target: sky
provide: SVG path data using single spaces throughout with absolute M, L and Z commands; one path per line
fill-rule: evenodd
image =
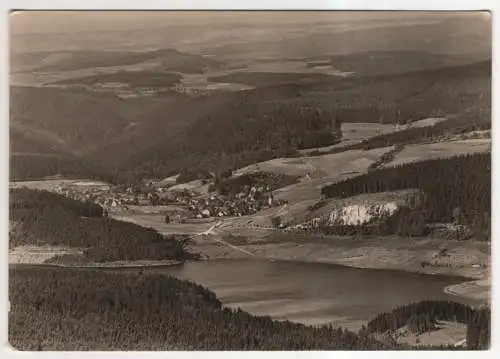
M 36 33 L 73 32 L 106 31 L 113 31 L 184 25 L 193 26 L 204 26 L 230 24 L 247 25 L 277 25 L 296 23 L 352 21 L 366 21 L 384 19 L 391 20 L 432 18 L 444 15 L 435 13 L 409 12 L 365 12 L 359 11 L 355 12 L 341 11 L 288 11 L 248 12 L 214 11 L 177 12 L 173 11 L 150 11 L 146 12 L 136 11 L 31 11 L 12 13 L 10 18 L 11 34 Z M 471 16 L 484 16 L 477 13 Z

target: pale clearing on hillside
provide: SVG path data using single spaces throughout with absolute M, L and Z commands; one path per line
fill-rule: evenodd
M 405 128 L 418 127 L 428 127 L 433 126 L 447 119 L 443 117 L 437 117 L 435 118 L 429 118 L 418 120 L 413 122 L 407 126 L 405 126 Z
M 29 181 L 22 181 L 10 182 L 9 185 L 10 188 L 24 188 L 40 190 L 55 191 L 58 187 L 63 186 L 78 186 L 82 187 L 85 186 L 89 186 L 100 187 L 109 186 L 109 184 L 104 182 L 96 181 L 92 181 L 83 179 L 79 180 L 73 179 L 58 179 L 54 180 L 48 179 L 49 180 Z
M 386 203 L 372 205 L 368 204 L 362 205 L 349 205 L 331 213 L 329 217 L 329 223 L 333 224 L 352 225 L 361 225 L 369 222 L 375 218 L 385 216 L 390 216 L 394 214 L 398 208 L 398 205 L 394 202 L 390 202 Z
M 393 214 L 396 210 L 402 206 L 416 206 L 420 201 L 419 197 L 420 191 L 417 189 L 408 189 L 399 191 L 362 194 L 344 199 L 332 198 L 325 201 L 321 207 L 309 213 L 308 217 L 313 220 L 328 219 L 330 223 L 335 224 L 353 225 L 366 223 L 377 217 Z
M 180 175 L 175 175 L 173 176 L 167 177 L 163 179 L 157 183 L 156 183 L 151 187 L 160 187 L 170 185 L 175 185 L 176 183 L 176 181 L 179 176 Z
M 42 264 L 49 259 L 60 255 L 69 254 L 80 254 L 81 250 L 76 249 L 63 246 L 52 246 L 46 245 L 42 246 L 28 245 L 19 246 L 9 251 L 8 256 L 8 262 L 14 264 Z
M 201 194 L 205 194 L 208 193 L 209 184 L 203 184 L 202 180 L 195 180 L 188 182 L 174 185 L 167 190 L 172 191 L 176 191 L 189 190 L 197 192 Z
M 461 323 L 446 321 L 438 321 L 437 326 L 438 329 L 433 331 L 423 333 L 418 335 L 410 331 L 407 326 L 400 328 L 397 332 L 399 336 L 397 342 L 408 344 L 413 346 L 418 345 L 453 345 L 460 344 L 466 336 L 467 325 Z
M 259 163 L 245 167 L 235 171 L 234 176 L 260 171 L 281 174 L 304 176 L 308 174 L 313 174 L 315 178 L 322 177 L 327 177 L 333 179 L 344 173 L 357 172 L 365 171 L 370 164 L 377 161 L 383 154 L 393 149 L 392 146 L 365 151 L 359 150 L 351 150 L 340 153 L 315 156 L 307 156 L 299 158 L 279 158 Z
M 172 223 L 169 224 L 165 223 L 165 216 L 158 214 L 138 214 L 120 213 L 112 216 L 113 219 L 129 222 L 148 228 L 152 228 L 163 234 L 198 234 L 207 230 L 214 224 L 210 222 L 204 223 L 203 222 L 182 224 Z
M 376 136 L 388 134 L 394 132 L 401 131 L 415 127 L 431 127 L 445 120 L 445 117 L 438 117 L 434 118 L 427 118 L 415 121 L 407 125 L 379 124 L 381 123 L 341 123 L 341 129 L 342 137 L 340 142 L 334 145 L 309 149 L 300 150 L 299 152 L 305 155 L 309 154 L 314 151 L 327 152 L 339 148 L 350 146 Z
M 397 129 L 394 125 L 390 124 L 370 123 L 342 123 L 341 126 L 342 138 L 342 142 L 347 141 L 358 140 L 362 140 L 381 135 L 397 131 Z
M 435 143 L 408 145 L 400 152 L 396 154 L 394 160 L 384 165 L 384 167 L 390 167 L 401 164 L 428 160 L 451 157 L 466 154 L 478 153 L 491 151 L 491 139 L 469 139 L 467 140 L 463 140 Z

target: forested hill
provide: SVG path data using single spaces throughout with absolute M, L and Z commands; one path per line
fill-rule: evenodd
M 410 188 L 419 188 L 424 194 L 424 200 L 422 204 L 421 212 L 427 222 L 447 222 L 456 221 L 471 226 L 479 237 L 489 239 L 491 216 L 491 153 L 479 153 L 481 154 L 464 155 L 443 159 L 432 160 L 400 165 L 371 172 L 367 174 L 330 185 L 323 188 L 322 193 L 329 197 L 348 197 L 363 193 L 372 193 L 405 189 Z
M 49 192 L 24 189 L 12 189 L 10 193 L 9 203 L 10 227 L 9 247 L 14 247 L 22 245 L 60 245 L 85 249 L 84 255 L 87 260 L 97 262 L 124 260 L 161 259 L 171 259 L 182 260 L 194 257 L 184 250 L 184 241 L 178 240 L 175 236 L 166 238 L 154 230 L 145 228 L 131 223 L 119 221 L 103 216 L 103 210 L 99 205 L 77 201 Z
M 69 155 L 51 154 L 36 152 L 28 152 L 24 153 L 11 153 L 9 166 L 10 170 L 9 175 L 11 181 L 40 180 L 54 175 L 77 179 L 82 177 L 97 180 L 113 183 L 116 181 L 116 177 L 109 168 L 95 164 L 75 156 Z
M 167 174 L 172 171 L 180 171 L 186 168 L 223 171 L 229 168 L 237 168 L 276 157 L 294 154 L 297 149 L 326 146 L 338 141 L 340 123 L 333 113 L 303 104 L 291 104 L 275 102 L 253 102 L 249 101 L 236 102 L 206 114 L 198 121 L 186 129 L 185 133 L 170 141 L 166 141 L 162 144 L 156 144 L 132 157 L 121 169 L 135 173 L 147 173 L 159 176 Z
M 179 172 L 186 168 L 217 169 L 223 170 L 235 166 L 242 166 L 291 153 L 297 149 L 330 145 L 337 141 L 340 123 L 334 114 L 296 96 L 294 87 L 284 87 L 246 92 L 217 93 L 205 98 L 191 98 L 173 92 L 156 97 L 123 100 L 113 95 L 68 89 L 11 87 L 11 132 L 14 136 L 11 149 L 12 153 L 11 179 L 41 178 L 48 175 L 74 175 L 76 169 L 81 168 L 79 175 L 86 177 L 112 173 L 119 177 L 127 174 L 134 178 L 146 176 L 166 176 L 172 172 Z M 30 152 L 39 156 L 21 155 Z M 37 161 L 46 163 L 42 166 L 37 165 Z

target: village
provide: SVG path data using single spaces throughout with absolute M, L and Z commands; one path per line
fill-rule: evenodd
M 187 220 L 217 217 L 239 217 L 254 214 L 265 209 L 284 205 L 286 201 L 275 199 L 272 191 L 281 186 L 279 175 L 271 175 L 253 174 L 245 176 L 245 184 L 232 182 L 230 186 L 217 186 L 204 179 L 209 190 L 201 191 L 168 184 L 158 185 L 158 181 L 142 181 L 141 185 L 131 186 L 115 186 L 94 182 L 75 182 L 62 184 L 54 188 L 54 192 L 72 199 L 99 204 L 108 213 L 114 213 L 145 208 L 155 208 L 164 215 L 167 223 L 182 223 Z

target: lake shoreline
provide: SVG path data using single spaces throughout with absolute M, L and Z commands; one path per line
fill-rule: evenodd
M 326 238 L 291 238 L 267 239 L 263 241 L 241 241 L 233 247 L 226 246 L 209 238 L 194 240 L 188 246 L 188 251 L 200 254 L 200 261 L 234 260 L 260 260 L 332 265 L 360 269 L 384 270 L 429 275 L 453 277 L 462 281 L 443 288 L 444 293 L 486 303 L 490 301 L 490 254 L 484 251 L 485 243 L 443 241 L 428 239 L 411 240 L 398 238 L 366 238 L 358 239 L 334 237 Z M 180 266 L 191 261 L 161 260 L 121 261 L 103 263 L 61 262 L 47 263 L 43 255 L 52 255 L 66 253 L 69 248 L 40 248 L 36 250 L 28 246 L 23 248 L 16 248 L 14 252 L 9 253 L 9 265 L 15 264 L 65 268 L 114 270 L 127 269 L 150 269 Z M 476 253 L 460 266 L 443 265 L 438 258 L 433 265 L 421 266 L 426 261 L 430 261 L 444 242 L 448 246 L 448 258 L 456 261 L 461 251 Z M 18 260 L 11 260 L 11 255 L 20 250 L 23 254 Z M 484 266 L 475 267 L 473 263 L 480 261 Z
M 463 282 L 444 287 L 443 291 L 448 294 L 486 303 L 490 302 L 491 287 L 490 282 L 491 275 L 489 270 L 491 261 L 491 254 L 482 252 L 488 244 L 484 243 L 462 242 L 457 242 L 429 239 L 410 240 L 394 238 L 387 238 L 374 240 L 370 238 L 358 240 L 346 239 L 333 239 L 327 243 L 316 243 L 312 241 L 298 242 L 255 242 L 237 245 L 242 249 L 253 254 L 252 256 L 206 240 L 193 242 L 188 250 L 202 254 L 202 260 L 231 259 L 261 259 L 275 261 L 327 264 L 362 269 L 385 270 L 420 274 L 453 277 Z M 422 266 L 424 262 L 431 261 L 440 247 L 438 243 L 447 245 L 450 253 L 447 258 L 449 262 L 445 262 L 440 258 L 434 258 L 434 265 Z M 470 251 L 474 253 L 467 258 L 460 257 L 463 251 Z M 476 267 L 475 262 L 481 262 L 482 266 Z M 446 265 L 450 262 L 460 265 Z

